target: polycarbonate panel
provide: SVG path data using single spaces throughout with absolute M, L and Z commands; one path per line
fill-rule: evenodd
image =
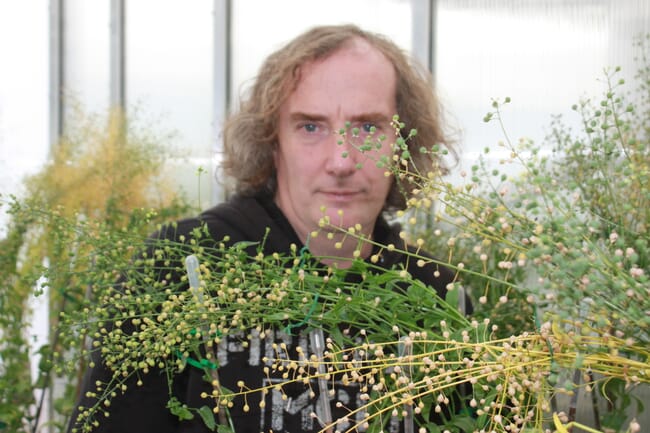
M 232 25 L 232 80 L 231 94 L 235 103 L 241 93 L 256 75 L 259 67 L 266 56 L 300 33 L 316 25 L 354 23 L 367 30 L 385 34 L 406 50 L 411 50 L 413 29 L 413 6 L 410 1 L 400 0 L 331 0 L 324 2 L 297 0 L 237 0 L 233 2 Z
M 63 66 L 63 106 L 79 103 L 86 111 L 96 113 L 104 113 L 110 107 L 110 0 L 63 0 L 63 19 L 63 47 L 61 47 Z
M 512 97 L 512 103 L 504 109 L 503 116 L 509 136 L 514 140 L 525 137 L 541 143 L 549 131 L 551 115 L 562 114 L 568 125 L 579 128 L 579 120 L 570 107 L 585 96 L 597 98 L 603 93 L 603 68 L 621 66 L 627 79 L 634 75 L 633 44 L 635 36 L 650 31 L 650 3 L 645 0 L 575 0 L 571 1 L 505 0 L 438 0 L 434 51 L 438 86 L 448 109 L 462 130 L 462 146 L 467 168 L 485 146 L 493 146 L 505 138 L 495 122 L 485 124 L 481 119 L 491 108 L 492 98 Z
M 155 119 L 163 131 L 174 131 L 177 135 L 175 146 L 178 151 L 174 171 L 177 181 L 191 197 L 197 198 L 200 193 L 203 207 L 209 204 L 211 179 L 204 175 L 200 192 L 197 177 L 197 170 L 199 166 L 211 173 L 214 163 L 212 159 L 213 125 L 213 0 L 127 0 L 125 12 L 126 20 L 126 105 L 130 108 L 135 107 L 147 117 Z
M 23 178 L 38 171 L 46 160 L 49 151 L 48 100 L 49 9 L 48 0 L 27 0 L 18 2 L 0 2 L 0 53 L 2 60 L 0 71 L 0 193 L 6 202 L 9 194 L 20 196 L 23 192 Z M 29 354 L 32 380 L 37 381 L 41 354 L 35 351 L 48 341 L 49 329 L 47 305 L 48 297 L 31 298 L 26 314 L 33 312 L 30 319 L 26 317 L 27 326 L 24 330 L 24 335 L 31 343 Z M 9 218 L 5 202 L 0 208 L 0 240 L 7 236 Z M 47 401 L 41 419 L 47 421 Z M 36 391 L 35 398 L 40 398 L 40 392 Z M 0 371 L 2 362 L 0 358 Z
M 49 151 L 48 128 L 48 18 L 48 2 L 44 0 L 31 0 L 19 2 L 0 2 L 0 52 L 2 57 L 0 71 L 0 192 L 6 200 L 8 194 L 20 195 L 24 176 L 36 172 L 46 160 Z M 0 209 L 0 239 L 6 235 L 8 217 L 5 212 L 8 208 L 3 205 Z

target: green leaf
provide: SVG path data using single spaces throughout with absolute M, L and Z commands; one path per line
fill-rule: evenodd
M 474 419 L 469 416 L 456 415 L 450 423 L 452 425 L 459 428 L 460 430 L 465 432 L 474 431 L 477 427 Z
M 214 431 L 216 426 L 216 423 L 212 409 L 205 405 L 198 409 L 198 412 L 202 419 L 204 423 L 208 428 L 209 430 Z M 221 425 L 219 430 L 221 433 Z
M 257 241 L 240 241 L 234 244 L 235 248 L 244 249 L 254 245 L 258 245 L 260 243 Z
M 168 401 L 167 407 L 173 415 L 177 416 L 181 420 L 190 420 L 194 418 L 194 416 L 191 412 L 187 405 L 182 404 L 177 398 L 173 397 Z
M 329 333 L 329 338 L 330 338 L 341 348 L 344 344 L 344 339 L 343 335 L 341 331 L 338 327 L 332 329 Z
M 445 301 L 450 305 L 456 308 L 459 304 L 459 292 L 461 291 L 456 288 L 452 289 L 454 290 L 448 290 L 445 296 Z
M 442 432 L 441 427 L 435 424 L 431 423 L 427 423 L 426 426 L 425 426 L 428 433 L 440 433 Z
M 231 427 L 227 425 L 219 424 L 217 428 L 217 432 L 220 433 L 234 433 L 234 431 Z

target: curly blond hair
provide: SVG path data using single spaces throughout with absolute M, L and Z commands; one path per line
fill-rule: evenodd
M 354 25 L 318 26 L 298 36 L 282 48 L 270 55 L 263 64 L 249 93 L 242 101 L 238 112 L 230 116 L 224 127 L 224 154 L 221 165 L 224 173 L 235 181 L 235 191 L 245 193 L 253 193 L 265 188 L 275 191 L 275 168 L 273 162 L 273 152 L 277 145 L 279 113 L 282 105 L 298 84 L 301 65 L 327 57 L 355 39 L 362 39 L 379 51 L 390 61 L 396 72 L 396 105 L 400 121 L 405 124 L 404 130 L 417 129 L 417 135 L 407 140 L 414 168 L 426 172 L 434 170 L 446 175 L 448 168 L 437 154 L 420 152 L 421 148 L 431 149 L 435 144 L 455 156 L 455 151 L 451 142 L 443 131 L 440 106 L 435 92 L 430 74 L 394 43 L 381 35 L 365 31 Z M 406 202 L 413 188 L 406 180 L 394 180 L 384 207 L 388 211 L 405 208 Z

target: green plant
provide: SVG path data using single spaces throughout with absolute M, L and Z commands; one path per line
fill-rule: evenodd
M 177 217 L 190 211 L 187 202 L 173 191 L 168 181 L 164 179 L 164 160 L 169 154 L 169 137 L 142 127 L 135 117 L 128 122 L 120 111 L 115 110 L 105 116 L 87 115 L 78 108 L 69 119 L 69 128 L 53 152 L 51 159 L 42 170 L 25 181 L 26 193 L 19 199 L 9 196 L 1 199 L 10 216 L 7 236 L 0 241 L 0 273 L 3 277 L 0 285 L 0 393 L 0 431 L 30 431 L 38 421 L 42 400 L 35 400 L 34 390 L 41 390 L 43 395 L 50 388 L 57 373 L 52 370 L 55 353 L 67 354 L 70 349 L 55 332 L 46 346 L 35 347 L 25 330 L 32 317 L 27 299 L 48 290 L 51 329 L 58 329 L 58 311 L 75 310 L 90 292 L 89 282 L 82 277 L 100 259 L 102 253 L 115 257 L 108 245 L 104 252 L 94 249 L 97 245 L 89 240 L 102 235 L 118 245 L 126 235 L 142 237 L 151 230 L 157 218 L 164 220 Z M 81 365 L 67 377 L 66 388 L 54 402 L 54 411 L 64 416 L 70 412 L 75 398 L 75 384 Z M 41 357 L 38 379 L 33 383 L 30 373 L 30 353 L 38 353 Z M 149 208 L 157 208 L 156 214 L 142 211 Z M 53 419 L 53 424 L 61 423 L 64 419 Z
M 435 218 L 448 229 L 442 236 L 418 233 L 428 239 L 429 248 L 438 251 L 448 250 L 450 259 L 480 273 L 465 273 L 463 280 L 472 296 L 478 317 L 488 317 L 501 325 L 506 334 L 534 331 L 544 316 L 565 324 L 567 332 L 582 335 L 599 334 L 606 338 L 616 336 L 623 343 L 602 351 L 626 353 L 628 347 L 644 347 L 650 342 L 650 314 L 648 268 L 648 213 L 650 161 L 649 147 L 648 38 L 638 41 L 640 66 L 638 91 L 626 95 L 624 80 L 618 78 L 619 68 L 605 71 L 603 98 L 596 100 L 586 100 L 572 107 L 581 118 L 583 129 L 576 132 L 569 130 L 558 116 L 552 123 L 552 133 L 542 147 L 524 139 L 516 144 L 509 140 L 501 115 L 503 108 L 511 100 L 495 101 L 485 120 L 498 122 L 507 139 L 500 144 L 511 156 L 499 162 L 509 166 L 505 170 L 481 158 L 472 168 L 465 185 L 436 187 L 441 204 Z M 610 402 L 608 411 L 597 418 L 597 427 L 621 431 L 629 409 L 643 410 L 641 402 L 628 395 L 635 378 L 606 379 L 602 387 L 594 386 L 594 374 L 578 375 L 573 387 L 581 383 Z M 631 360 L 648 363 L 647 352 L 627 352 Z M 514 176 L 504 174 L 513 171 L 520 174 Z M 485 279 L 486 274 L 497 279 Z

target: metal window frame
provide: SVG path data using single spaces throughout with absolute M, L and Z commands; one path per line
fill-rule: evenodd
M 50 0 L 49 11 L 49 102 L 49 124 L 48 139 L 50 153 L 59 140 L 63 130 L 63 101 L 64 65 L 64 0 Z
M 436 0 L 411 0 L 412 4 L 412 52 L 415 59 L 416 59 L 433 74 L 435 71 L 435 60 L 434 51 L 436 16 L 436 10 L 437 4 Z
M 110 5 L 110 73 L 109 80 L 110 89 L 109 93 L 110 97 L 109 101 L 111 108 L 121 108 L 123 111 L 126 107 L 126 80 L 125 76 L 126 66 L 125 40 L 126 36 L 125 31 L 126 27 L 125 0 L 111 0 Z
M 213 136 L 211 154 L 218 155 L 222 149 L 222 126 L 229 112 L 231 101 L 230 87 L 231 81 L 231 60 L 232 38 L 231 34 L 232 12 L 232 5 L 231 0 L 214 0 L 213 7 L 213 81 L 214 85 L 212 98 L 213 114 Z M 220 203 L 225 197 L 225 192 L 222 185 L 217 180 L 217 164 L 212 164 L 211 170 L 211 197 L 212 203 Z

